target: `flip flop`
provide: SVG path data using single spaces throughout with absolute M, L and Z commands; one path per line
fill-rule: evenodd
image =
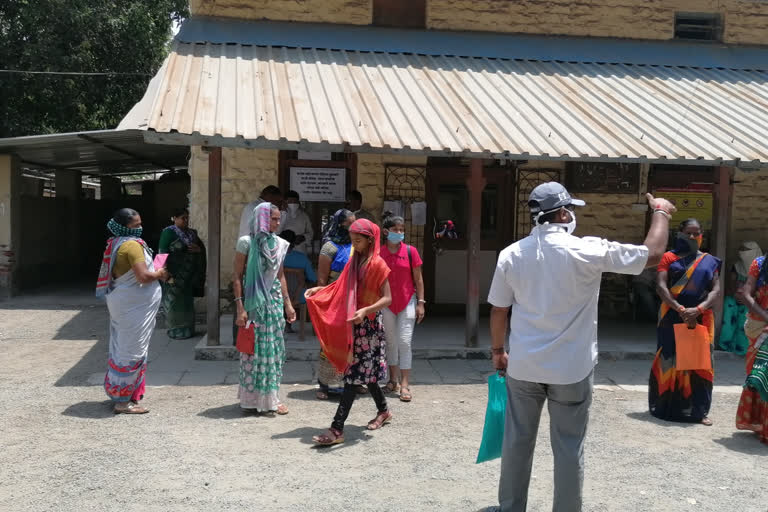
M 144 414 L 149 413 L 149 409 L 143 407 L 131 402 L 124 408 L 120 408 L 114 407 L 114 414 Z
M 343 432 L 331 428 L 327 432 L 317 436 L 313 436 L 313 440 L 317 445 L 324 446 L 329 446 L 343 443 L 344 439 Z

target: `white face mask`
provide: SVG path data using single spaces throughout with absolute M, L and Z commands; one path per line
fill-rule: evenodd
M 295 203 L 289 203 L 287 206 L 288 211 L 292 214 L 294 214 L 298 211 L 299 207 L 299 204 Z
M 564 226 L 566 226 L 566 230 L 569 235 L 573 234 L 576 228 L 576 224 L 577 224 L 575 212 L 569 210 L 569 212 L 572 218 L 571 222 L 570 222 Z

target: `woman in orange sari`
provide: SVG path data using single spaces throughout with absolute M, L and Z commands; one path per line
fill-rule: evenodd
M 368 430 L 376 430 L 393 419 L 385 397 L 378 383 L 387 376 L 386 344 L 383 328 L 381 310 L 389 306 L 391 302 L 391 293 L 388 281 L 390 270 L 386 263 L 380 256 L 380 232 L 378 226 L 365 218 L 354 222 L 349 229 L 353 249 L 353 254 L 337 281 L 325 287 L 316 287 L 306 291 L 307 304 L 324 353 L 331 364 L 343 374 L 344 389 L 331 427 L 326 433 L 313 437 L 314 441 L 321 445 L 330 445 L 344 442 L 343 428 L 357 393 L 357 386 L 366 385 L 376 404 L 378 412 L 375 418 L 368 423 Z
M 768 333 L 768 267 L 765 263 L 765 255 L 754 260 L 750 267 L 746 283 L 739 293 L 742 302 L 747 305 L 749 312 L 744 328 L 745 333 L 750 341 L 746 356 L 746 373 L 749 377 L 755 366 L 761 344 L 768 343 L 768 341 L 762 341 L 764 334 Z M 758 389 L 750 386 L 743 390 L 737 411 L 736 424 L 737 429 L 755 431 L 762 442 L 768 444 L 768 402 L 763 399 Z
M 702 242 L 701 224 L 695 219 L 688 219 L 682 223 L 672 251 L 665 253 L 658 267 L 657 289 L 662 301 L 657 330 L 657 353 L 652 365 L 649 381 L 649 410 L 653 416 L 667 421 L 694 422 L 709 426 L 713 423 L 708 415 L 711 406 L 714 372 L 711 364 L 714 334 L 714 315 L 711 309 L 720 293 L 719 276 L 721 260 L 699 250 Z M 709 332 L 709 346 L 710 363 L 709 368 L 690 370 L 677 370 L 677 348 L 674 325 L 683 323 L 693 329 L 698 323 L 706 326 Z

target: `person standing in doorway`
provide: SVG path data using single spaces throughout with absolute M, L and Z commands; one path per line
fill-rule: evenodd
M 671 215 L 676 209 L 669 201 L 647 195 L 652 212 L 651 226 L 643 246 L 629 245 L 591 237 L 580 238 L 573 236 L 576 225 L 575 207 L 586 204 L 572 197 L 560 183 L 550 182 L 535 187 L 528 201 L 534 227 L 529 236 L 504 249 L 499 256 L 488 299 L 492 307 L 490 323 L 494 369 L 507 374 L 507 403 L 505 432 L 498 497 L 503 512 L 522 512 L 526 510 L 533 457 L 541 411 L 546 400 L 550 417 L 550 439 L 554 456 L 554 512 L 581 511 L 584 463 L 584 444 L 593 389 L 593 370 L 597 360 L 597 322 L 598 296 L 602 272 L 612 272 L 637 275 L 648 266 L 657 265 L 665 252 Z M 509 328 L 509 353 L 505 348 L 505 337 Z
M 710 361 L 713 357 L 715 325 L 715 320 L 712 308 L 720 293 L 720 279 L 721 260 L 700 250 L 703 237 L 700 223 L 695 219 L 687 219 L 681 225 L 672 251 L 665 253 L 658 267 L 657 290 L 662 300 L 657 331 L 657 352 L 651 368 L 649 380 L 649 410 L 653 416 L 668 421 L 693 422 L 711 426 L 713 421 L 708 417 L 711 404 L 714 375 L 714 369 L 676 370 L 677 343 L 674 325 L 684 323 L 693 329 L 698 324 L 706 326 L 709 333 Z
M 244 207 L 241 214 L 238 232 L 238 239 L 250 235 L 251 226 L 249 224 L 255 208 L 264 201 L 280 207 L 283 201 L 283 196 L 281 190 L 277 187 L 273 185 L 269 185 L 263 189 L 258 199 L 250 202 Z
M 392 304 L 383 310 L 382 314 L 387 344 L 387 356 L 389 367 L 389 380 L 384 392 L 391 393 L 399 391 L 401 401 L 410 402 L 412 398 L 410 387 L 410 378 L 412 359 L 412 337 L 415 324 L 421 323 L 425 315 L 424 285 L 422 274 L 422 261 L 416 248 L 404 243 L 405 231 L 405 220 L 386 211 L 382 226 L 386 242 L 379 253 L 391 271 L 389 279 L 392 296 Z
M 352 190 L 347 196 L 347 208 L 354 214 L 356 219 L 366 219 L 376 223 L 375 217 L 369 212 L 363 209 L 363 198 L 361 193 L 357 190 Z
M 279 207 L 283 201 L 282 193 L 278 187 L 270 185 L 263 189 L 258 199 L 250 202 L 242 209 L 238 231 L 238 241 L 243 237 L 250 236 L 251 228 L 250 222 L 254 213 L 255 208 L 260 204 L 265 202 L 270 203 Z M 237 314 L 233 314 L 232 337 L 232 345 L 236 344 L 238 329 L 236 322 Z
M 285 195 L 286 209 L 282 214 L 280 233 L 287 230 L 292 231 L 295 235 L 295 240 L 293 250 L 305 254 L 309 254 L 314 234 L 311 221 L 305 210 L 301 208 L 299 194 L 291 190 Z

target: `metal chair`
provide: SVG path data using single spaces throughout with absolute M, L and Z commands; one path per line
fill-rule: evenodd
M 305 341 L 305 329 L 307 314 L 307 310 L 306 303 L 301 303 L 301 297 L 306 286 L 304 271 L 303 269 L 298 269 L 284 268 L 284 271 L 289 297 L 294 308 L 297 312 L 299 323 L 299 341 Z

